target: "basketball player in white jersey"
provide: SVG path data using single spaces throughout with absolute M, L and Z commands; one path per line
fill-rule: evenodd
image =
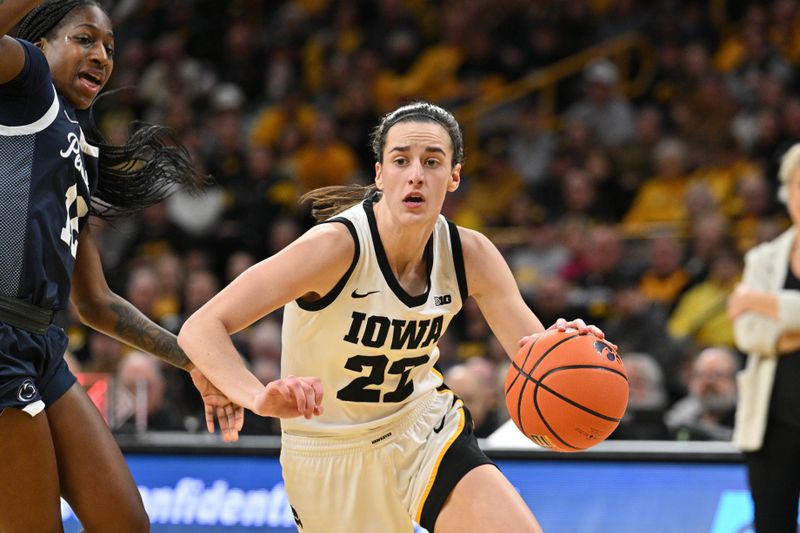
M 309 193 L 317 217 L 325 220 L 283 250 L 247 270 L 185 322 L 178 342 L 198 368 L 233 401 L 260 415 L 282 418 L 281 460 L 287 494 L 299 529 L 305 532 L 412 532 L 412 519 L 432 532 L 537 532 L 542 530 L 520 495 L 478 447 L 467 408 L 444 384 L 437 366 L 437 341 L 468 296 L 472 296 L 510 357 L 522 343 L 545 329 L 523 300 L 508 266 L 495 246 L 482 234 L 452 225 L 440 213 L 446 194 L 459 188 L 464 146 L 459 126 L 449 111 L 423 102 L 406 105 L 385 116 L 371 136 L 376 159 L 373 187 L 330 187 Z M 245 367 L 229 336 L 284 305 L 282 378 L 264 387 Z M 603 337 L 602 331 L 579 320 L 559 320 L 553 328 L 571 327 Z

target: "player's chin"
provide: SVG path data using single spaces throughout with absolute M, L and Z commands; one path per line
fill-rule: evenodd
M 79 81 L 76 85 L 70 86 L 70 90 L 65 95 L 70 103 L 77 109 L 82 110 L 88 109 L 92 104 L 102 88 L 102 86 L 88 88 L 83 85 Z

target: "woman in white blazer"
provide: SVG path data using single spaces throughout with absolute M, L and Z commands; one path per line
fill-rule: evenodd
M 787 207 L 793 225 L 774 240 L 757 245 L 746 254 L 743 280 L 730 297 L 728 303 L 728 312 L 734 322 L 734 331 L 737 347 L 748 354 L 747 364 L 738 376 L 739 397 L 733 441 L 744 453 L 750 487 L 755 509 L 755 526 L 758 533 L 796 532 L 800 494 L 800 243 L 797 230 L 800 219 L 800 144 L 795 144 L 783 156 L 779 172 L 780 186 L 779 197 Z

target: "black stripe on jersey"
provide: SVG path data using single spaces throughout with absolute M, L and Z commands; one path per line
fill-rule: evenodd
M 448 220 L 448 224 L 452 251 L 453 261 L 461 299 L 463 305 L 469 295 L 467 282 L 462 248 L 459 231 L 457 225 Z
M 431 285 L 431 274 L 434 257 L 433 246 L 433 236 L 432 234 L 427 243 L 424 255 L 426 262 L 427 271 L 426 276 L 427 280 L 425 292 L 417 296 L 413 296 L 407 293 L 397 280 L 389 264 L 379 233 L 373 209 L 373 205 L 372 201 L 368 199 L 363 202 L 363 206 L 366 213 L 374 248 L 379 266 L 387 283 L 397 297 L 408 307 L 417 307 L 423 305 L 427 302 L 429 296 Z
M 360 249 L 359 240 L 354 225 L 350 220 L 343 218 L 332 218 L 322 223 L 336 222 L 345 225 L 353 238 L 355 247 L 354 256 L 351 264 L 347 271 L 337 283 L 334 288 L 321 298 L 311 302 L 298 298 L 295 303 L 302 309 L 308 311 L 318 311 L 326 307 L 332 303 L 341 292 L 352 274 L 356 266 L 360 256 Z

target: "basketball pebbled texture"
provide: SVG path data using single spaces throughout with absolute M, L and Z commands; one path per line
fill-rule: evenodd
M 509 368 L 504 389 L 508 411 L 517 426 L 527 437 L 540 446 L 559 451 L 578 451 L 587 449 L 606 439 L 618 425 L 627 407 L 628 389 L 627 375 L 620 357 L 607 342 L 590 334 L 579 334 L 573 330 L 562 332 L 550 329 L 535 341 L 531 341 L 520 349 Z

